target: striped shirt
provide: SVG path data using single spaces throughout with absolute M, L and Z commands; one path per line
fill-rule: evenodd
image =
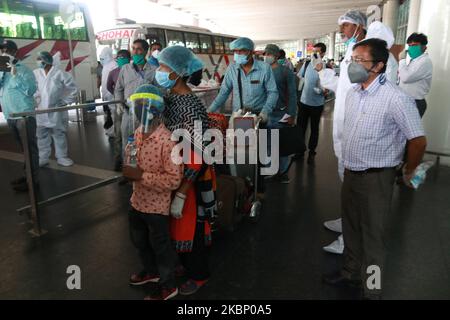
M 414 100 L 392 83 L 388 81 L 381 85 L 379 75 L 365 91 L 360 84 L 355 86 L 349 91 L 346 99 L 343 141 L 343 158 L 345 168 L 354 171 L 362 171 L 373 168 L 383 168 L 394 167 L 400 164 L 404 154 L 406 142 L 415 138 L 425 136 L 421 120 Z

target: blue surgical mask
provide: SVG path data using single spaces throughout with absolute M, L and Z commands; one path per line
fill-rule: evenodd
M 46 65 L 45 63 L 39 60 L 37 60 L 36 63 L 37 67 L 41 69 L 44 69 Z
M 248 63 L 249 59 L 250 58 L 246 55 L 242 55 L 235 53 L 234 56 L 234 60 L 236 64 L 240 65 L 244 65 Z
M 270 65 L 272 65 L 275 61 L 275 57 L 271 56 L 264 56 L 264 62 L 265 62 Z
M 360 36 L 358 35 L 360 34 L 356 35 L 356 33 L 358 29 L 356 29 L 352 37 L 348 39 L 345 41 L 345 45 L 348 46 L 353 43 L 356 43 L 357 41 L 357 36 Z
M 170 89 L 174 87 L 178 78 L 174 80 L 171 80 L 169 77 L 171 73 L 157 70 L 156 73 L 155 78 L 157 82 L 161 87 L 166 89 Z

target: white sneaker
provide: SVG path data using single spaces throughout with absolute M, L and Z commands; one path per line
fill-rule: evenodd
M 74 164 L 73 160 L 72 160 L 69 158 L 61 158 L 57 159 L 57 161 L 58 165 L 65 167 L 69 167 L 73 165 Z
M 49 159 L 39 159 L 39 167 L 44 167 L 48 165 L 49 165 Z
M 323 250 L 329 253 L 335 254 L 342 255 L 344 251 L 344 240 L 342 235 L 338 237 L 338 239 L 331 244 L 327 246 L 323 247 Z
M 324 224 L 324 227 L 334 232 L 341 233 L 342 233 L 342 218 L 338 218 L 340 219 L 330 221 L 326 221 Z

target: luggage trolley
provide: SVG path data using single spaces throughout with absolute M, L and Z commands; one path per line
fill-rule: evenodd
M 253 167 L 250 172 L 243 170 L 243 175 L 238 168 L 243 165 L 236 164 L 235 166 L 231 166 L 231 174 L 240 177 L 245 176 L 244 178 L 250 190 L 248 202 L 252 205 L 247 213 L 250 221 L 255 222 L 259 221 L 262 205 L 261 201 L 257 195 L 259 181 L 258 180 L 259 174 L 258 170 L 260 169 L 259 164 L 259 132 L 261 121 L 257 116 L 257 115 L 251 112 L 246 112 L 246 114 L 232 118 L 233 126 L 233 130 L 241 129 L 245 131 L 251 129 L 255 129 L 256 138 L 253 152 L 256 154 L 256 164 L 252 164 Z M 251 148 L 250 143 L 245 143 L 243 147 L 245 148 L 245 158 L 250 157 Z M 235 158 L 237 155 L 237 150 L 240 146 L 235 143 Z M 249 166 L 247 163 L 242 166 Z M 251 173 L 253 173 L 253 178 L 252 180 Z
M 218 217 L 216 227 L 233 231 L 235 227 L 241 220 L 246 218 L 252 222 L 257 222 L 260 218 L 262 203 L 257 197 L 258 183 L 258 161 L 254 164 L 236 164 L 235 160 L 239 152 L 239 150 L 246 160 L 249 156 L 249 151 L 253 151 L 256 155 L 256 160 L 258 160 L 258 140 L 260 123 L 256 115 L 248 113 L 244 115 L 233 116 L 229 119 L 223 114 L 209 113 L 210 127 L 218 129 L 222 131 L 224 138 L 224 145 L 229 149 L 232 144 L 234 150 L 224 150 L 224 165 L 217 165 L 218 177 L 218 187 L 217 191 L 218 209 Z M 228 129 L 242 129 L 244 132 L 249 129 L 254 129 L 256 135 L 255 144 L 251 150 L 250 145 L 246 140 L 243 145 L 237 145 L 237 139 L 233 141 L 226 134 Z M 233 163 L 225 155 L 229 155 L 233 154 Z

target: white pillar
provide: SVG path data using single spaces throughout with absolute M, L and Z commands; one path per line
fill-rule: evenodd
M 302 39 L 297 41 L 297 51 L 301 51 L 302 53 L 302 57 L 300 58 L 304 58 L 305 56 L 305 48 L 304 43 L 306 42 Z M 297 56 L 296 58 L 298 59 Z
M 410 31 L 413 32 L 422 32 L 429 37 L 428 52 L 431 59 L 434 63 L 433 68 L 433 78 L 431 90 L 426 99 L 428 103 L 428 109 L 423 118 L 427 137 L 428 144 L 427 149 L 431 151 L 442 152 L 450 152 L 450 109 L 447 104 L 450 99 L 450 64 L 450 26 L 448 19 L 448 12 L 450 12 L 450 1 L 446 0 L 433 0 L 431 5 L 428 1 L 424 1 L 420 11 L 420 18 L 418 26 Z M 450 165 L 450 158 L 442 158 L 443 163 Z
M 112 5 L 114 18 L 113 16 L 114 21 L 115 20 L 114 22 L 116 23 L 116 19 L 119 19 L 120 18 L 119 13 L 119 0 L 113 0 Z
M 407 32 L 407 37 L 413 33 L 418 32 L 421 8 L 421 0 L 410 0 L 409 18 Z
M 383 23 L 390 27 L 394 33 L 395 35 L 397 31 L 398 21 L 398 17 L 400 2 L 399 0 L 389 0 L 384 4 L 383 9 Z
M 329 48 L 327 48 L 328 52 L 328 58 L 330 59 L 334 59 L 335 51 L 335 46 L 336 32 L 331 32 L 329 35 L 330 39 L 329 46 Z

